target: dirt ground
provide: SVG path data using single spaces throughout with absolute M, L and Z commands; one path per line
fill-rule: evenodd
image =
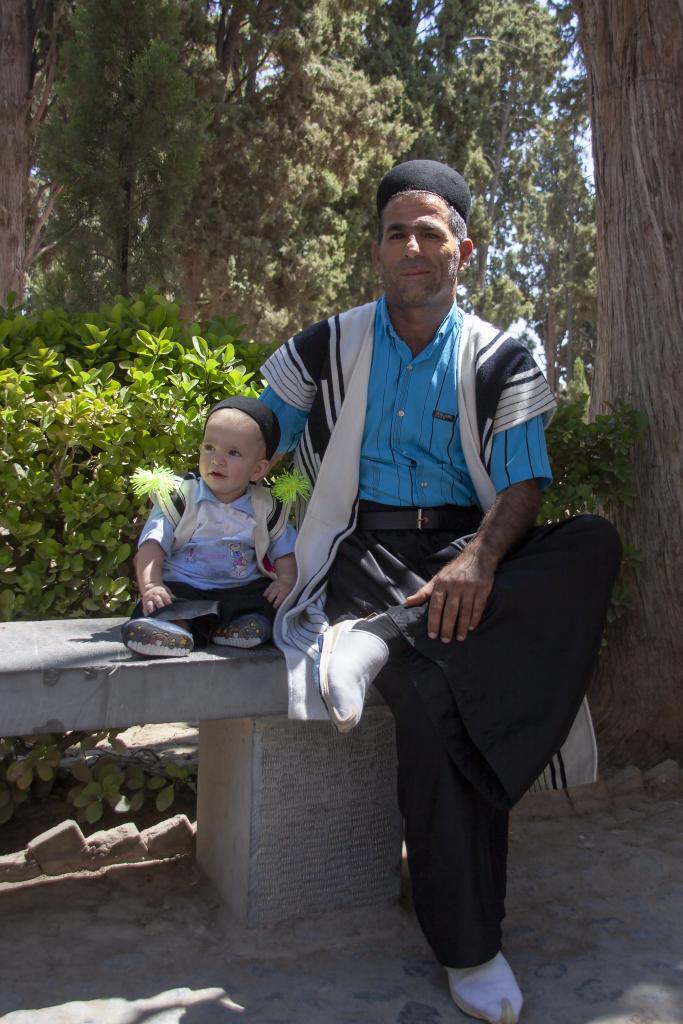
M 95 875 L 75 875 L 0 886 L 0 1018 L 7 1024 L 220 1024 L 243 1019 L 261 1024 L 454 1024 L 467 1020 L 451 1004 L 442 971 L 426 945 L 411 910 L 407 887 L 399 905 L 360 908 L 247 932 L 227 917 L 215 891 L 190 860 L 109 868 Z M 683 1024 L 683 801 L 644 801 L 637 806 L 586 818 L 534 821 L 513 818 L 505 950 L 526 995 L 522 1024 Z

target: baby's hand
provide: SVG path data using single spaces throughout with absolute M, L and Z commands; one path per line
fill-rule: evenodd
M 278 578 L 271 582 L 264 592 L 266 599 L 277 609 L 284 599 L 291 591 L 295 582 L 294 579 Z
M 142 605 L 143 611 L 147 616 L 157 609 L 170 605 L 175 597 L 172 593 L 163 583 L 159 584 L 152 584 L 146 587 L 142 596 Z

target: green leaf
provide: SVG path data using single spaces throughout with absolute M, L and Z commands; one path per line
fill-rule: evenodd
M 91 795 L 87 794 L 84 794 L 83 789 L 74 796 L 72 800 L 73 804 L 76 808 L 84 808 L 90 804 L 91 800 Z
M 129 804 L 131 812 L 135 812 L 139 810 L 144 805 L 145 794 L 144 790 L 138 790 L 130 799 Z
M 19 778 L 26 772 L 26 759 L 21 760 L 17 760 L 10 764 L 7 770 L 7 779 L 9 782 L 16 783 Z
M 95 797 L 99 799 L 102 794 L 102 788 L 99 782 L 93 781 L 86 784 L 81 793 L 86 797 L 92 798 Z
M 54 770 L 50 765 L 43 761 L 37 762 L 36 769 L 37 773 L 40 779 L 44 781 L 51 781 L 54 777 Z
M 131 766 L 126 773 L 126 786 L 132 791 L 138 790 L 146 786 L 146 782 L 144 774 L 140 769 L 135 766 Z
M 15 784 L 19 790 L 24 791 L 29 789 L 33 780 L 33 770 L 29 765 L 24 771 L 16 780 Z
M 93 777 L 92 772 L 88 765 L 84 762 L 77 762 L 70 766 L 70 772 L 74 778 L 81 782 L 87 783 L 92 781 Z
M 102 803 L 98 802 L 92 802 L 85 808 L 84 817 L 91 825 L 101 819 L 104 809 Z
M 147 780 L 147 788 L 153 790 L 160 789 L 166 784 L 166 780 L 160 776 L 156 775 L 151 777 Z
M 162 789 L 157 795 L 155 802 L 156 809 L 160 812 L 166 811 L 173 803 L 175 795 L 175 788 L 173 784 L 169 784 Z

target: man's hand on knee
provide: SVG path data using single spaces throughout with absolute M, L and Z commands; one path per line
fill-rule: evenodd
M 468 632 L 476 628 L 480 621 L 493 586 L 496 562 L 488 555 L 470 545 L 454 560 L 447 565 L 421 588 L 406 599 L 405 606 L 415 606 L 429 601 L 427 627 L 428 636 L 432 639 L 440 638 L 444 643 L 450 642 L 455 634 L 457 640 L 462 641 L 466 639 Z
M 455 631 L 456 638 L 461 641 L 479 624 L 494 583 L 494 576 L 497 565 L 515 543 L 520 540 L 533 523 L 539 509 L 541 500 L 539 485 L 535 478 L 514 484 L 499 492 L 493 505 L 486 515 L 475 537 L 457 558 L 446 566 L 414 594 L 409 596 L 404 603 L 408 606 L 429 602 L 427 631 L 430 638 L 450 642 Z

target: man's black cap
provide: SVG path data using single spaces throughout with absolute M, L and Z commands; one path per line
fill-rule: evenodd
M 380 183 L 377 193 L 377 212 L 380 217 L 386 204 L 396 195 L 408 191 L 424 191 L 437 195 L 456 210 L 467 224 L 471 203 L 470 191 L 462 175 L 455 169 L 439 161 L 418 159 L 408 161 L 395 165 L 384 177 Z
M 270 460 L 275 453 L 280 441 L 281 433 L 278 419 L 274 412 L 264 403 L 250 397 L 242 396 L 233 396 L 219 402 L 213 406 L 207 414 L 206 421 L 216 412 L 223 409 L 235 409 L 244 413 L 252 418 L 260 428 L 265 444 L 266 458 Z

